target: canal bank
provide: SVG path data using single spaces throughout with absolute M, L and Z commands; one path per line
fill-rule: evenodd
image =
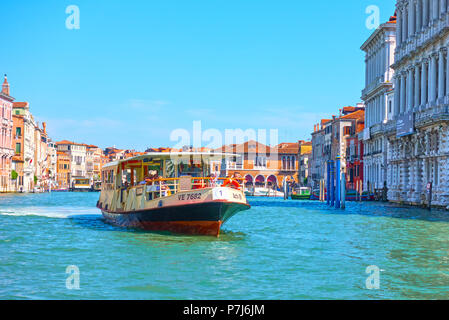
M 125 230 L 105 224 L 95 205 L 99 194 L 87 193 L 54 193 L 50 194 L 0 195 L 0 297 L 4 299 L 447 299 L 449 290 L 449 216 L 447 212 L 424 210 L 374 202 L 366 203 L 346 203 L 346 211 L 332 209 L 317 201 L 288 201 L 270 198 L 249 198 L 252 209 L 234 217 L 227 224 L 220 238 L 180 236 Z M 78 266 L 80 273 L 80 290 L 70 290 L 66 288 L 67 266 Z M 380 290 L 367 290 L 366 282 L 370 274 L 366 273 L 368 266 L 378 266 L 380 270 Z

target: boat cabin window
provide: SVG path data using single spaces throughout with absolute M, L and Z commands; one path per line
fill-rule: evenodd
M 199 177 L 206 177 L 210 175 L 210 167 L 200 160 L 182 160 L 178 165 L 178 177 L 186 176 Z
M 106 170 L 102 172 L 102 182 L 108 184 L 112 184 L 114 180 L 114 171 L 113 169 L 111 170 Z
M 172 160 L 168 159 L 165 163 L 165 173 L 164 177 L 167 178 L 175 178 L 176 176 L 176 166 L 174 162 Z
M 122 171 L 122 175 L 121 184 L 122 187 L 128 187 L 143 184 L 148 180 L 154 179 L 154 177 L 162 177 L 163 168 L 162 161 L 160 160 L 145 159 L 142 161 L 135 161 L 128 163 Z

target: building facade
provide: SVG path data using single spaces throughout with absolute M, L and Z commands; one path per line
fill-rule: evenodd
M 300 186 L 307 187 L 311 185 L 311 180 L 309 180 L 309 176 L 312 151 L 312 142 L 299 141 L 298 167 L 298 180 Z
M 371 189 L 378 189 L 383 188 L 387 181 L 387 153 L 388 143 L 385 135 L 384 126 L 391 116 L 392 102 L 389 93 L 393 88 L 393 79 L 394 71 L 391 67 L 394 61 L 394 54 L 396 46 L 396 17 L 392 16 L 388 22 L 380 25 L 362 46 L 361 49 L 366 53 L 365 63 L 366 67 L 365 72 L 365 87 L 362 92 L 362 97 L 366 107 L 364 137 L 364 190 Z
M 362 191 L 364 183 L 364 149 L 363 132 L 364 126 L 360 124 L 352 134 L 347 138 L 346 149 L 346 190 L 353 190 Z
M 75 178 L 87 178 L 86 160 L 87 154 L 87 145 L 85 144 L 77 143 L 65 140 L 56 143 L 57 151 L 66 153 L 70 158 L 71 163 L 70 164 L 70 184 L 71 186 Z
M 282 188 L 284 182 L 287 178 L 291 181 L 295 181 L 298 185 L 298 157 L 299 143 L 282 143 L 274 147 L 271 147 L 252 140 L 241 144 L 224 146 L 213 151 L 218 152 L 232 153 L 238 155 L 234 158 L 224 160 L 220 166 L 220 176 L 226 176 L 238 173 L 245 179 L 248 188 L 256 187 L 278 189 Z
M 449 0 L 398 0 L 396 5 L 397 13 L 397 46 L 395 52 L 395 61 L 392 67 L 395 71 L 394 82 L 395 87 L 393 117 L 387 124 L 386 129 L 389 144 L 387 173 L 388 187 L 388 200 L 416 204 L 422 204 L 427 202 L 426 186 L 431 182 L 433 188 L 432 201 L 434 205 L 447 207 L 449 203 L 449 109 L 449 58 L 448 54 L 449 42 Z
M 328 142 L 326 145 L 326 132 L 330 131 L 327 128 L 331 126 L 331 119 L 322 119 L 320 123 L 314 126 L 314 131 L 312 134 L 312 152 L 310 162 L 310 174 L 311 180 L 309 183 L 314 190 L 319 189 L 320 181 L 326 178 L 326 172 L 325 170 L 327 161 L 330 160 L 330 145 Z
M 71 167 L 70 169 L 71 160 L 70 156 L 66 153 L 65 152 L 57 151 L 57 177 L 56 179 L 57 189 L 62 190 L 68 190 L 70 187 Z
M 96 146 L 92 145 L 88 145 L 86 149 L 86 174 L 89 179 L 90 179 L 91 183 L 98 182 L 100 181 L 100 177 L 102 165 L 101 157 L 103 153 L 101 149 Z
M 14 98 L 10 96 L 10 89 L 9 84 L 5 75 L 1 93 L 0 94 L 0 192 L 9 192 L 11 188 L 11 171 L 12 159 L 15 153 L 12 146 L 13 134 L 13 124 L 12 111 Z

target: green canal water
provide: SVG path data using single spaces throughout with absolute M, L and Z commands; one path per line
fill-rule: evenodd
M 346 211 L 333 210 L 318 202 L 285 201 L 281 199 L 249 198 L 252 209 L 234 216 L 225 226 L 221 238 L 184 236 L 141 232 L 117 228 L 104 223 L 100 213 L 95 207 L 99 193 L 51 193 L 53 194 L 0 195 L 0 299 L 279 299 L 449 299 L 449 212 L 429 211 L 371 203 L 348 203 Z M 381 270 L 378 290 L 367 290 L 367 266 L 377 265 Z M 65 269 L 72 264 L 79 269 L 80 290 L 71 290 L 66 287 L 67 274 Z

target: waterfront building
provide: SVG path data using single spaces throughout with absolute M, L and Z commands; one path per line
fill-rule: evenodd
M 361 48 L 365 53 L 365 87 L 362 91 L 362 99 L 365 101 L 366 111 L 365 127 L 363 136 L 364 144 L 364 190 L 370 190 L 383 188 L 387 181 L 387 153 L 388 143 L 385 134 L 384 126 L 391 117 L 392 103 L 392 98 L 390 93 L 393 88 L 393 79 L 394 71 L 391 67 L 394 61 L 394 53 L 396 46 L 396 16 L 392 16 L 388 22 L 379 26 L 363 44 Z
M 53 189 L 53 188 L 57 186 L 57 148 L 55 143 L 49 138 L 48 137 L 47 145 L 48 145 L 47 149 L 47 153 L 48 157 L 47 157 L 48 179 L 48 186 Z
M 110 162 L 109 157 L 108 157 L 102 153 L 100 159 L 100 171 L 102 167 L 106 164 Z
M 20 192 L 25 191 L 23 186 L 24 174 L 24 138 L 23 134 L 24 130 L 24 122 L 22 117 L 17 115 L 13 114 L 13 140 L 12 145 L 14 148 L 14 155 L 12 159 L 11 174 L 11 191 Z
M 121 160 L 125 158 L 125 154 L 127 150 L 124 150 L 118 149 L 114 147 L 109 147 L 104 150 L 104 155 L 108 157 L 110 162 L 115 161 Z
M 96 146 L 92 145 L 88 145 L 86 151 L 86 173 L 88 178 L 90 179 L 91 183 L 98 182 L 100 181 L 101 177 L 101 167 L 102 169 L 101 161 L 101 157 L 103 153 L 102 149 Z
M 15 155 L 13 158 L 13 169 L 17 172 L 18 176 L 16 180 L 12 181 L 13 189 L 12 191 L 19 192 L 29 192 L 33 191 L 35 185 L 34 181 L 35 171 L 35 165 L 34 161 L 35 157 L 35 130 L 36 124 L 30 111 L 29 102 L 15 102 L 13 105 L 13 117 L 14 127 L 13 131 L 14 139 L 13 146 L 15 151 Z
M 331 147 L 331 152 L 330 159 L 335 160 L 339 155 L 341 158 L 341 172 L 346 174 L 346 151 L 348 144 L 347 139 L 357 131 L 360 127 L 364 125 L 365 117 L 365 108 L 362 103 L 358 103 L 356 107 L 348 106 L 340 109 L 340 117 L 334 117 L 330 127 L 330 133 L 327 134 L 330 135 Z
M 11 169 L 12 159 L 14 155 L 14 151 L 12 146 L 13 124 L 12 111 L 14 98 L 10 96 L 10 87 L 5 74 L 4 80 L 0 94 L 0 192 L 6 192 L 10 191 L 11 185 Z
M 42 122 L 42 128 L 36 123 L 30 110 L 29 102 L 15 102 L 13 105 L 13 121 L 14 125 L 13 132 L 13 145 L 15 153 L 12 164 L 12 168 L 17 174 L 17 179 L 11 179 L 11 192 L 29 192 L 36 191 L 35 187 L 39 188 L 43 191 L 49 189 L 51 185 L 55 183 L 56 177 L 56 150 L 53 142 L 48 137 L 46 130 L 46 124 Z
M 246 180 L 246 185 L 251 187 L 276 188 L 281 188 L 286 180 L 295 181 L 298 185 L 298 163 L 299 143 L 282 143 L 274 147 L 268 146 L 253 140 L 244 143 L 227 145 L 213 151 L 216 152 L 222 152 L 235 154 L 240 156 L 223 160 L 220 166 L 220 174 L 222 177 L 239 173 Z
M 351 130 L 351 134 L 347 137 L 346 142 L 346 153 L 345 157 L 346 161 L 346 190 L 353 190 L 362 191 L 364 182 L 363 178 L 364 168 L 364 143 L 363 139 L 364 125 L 364 121 L 362 122 L 358 122 Z
M 87 144 L 78 143 L 64 140 L 56 143 L 57 151 L 66 153 L 70 158 L 70 185 L 71 187 L 75 178 L 87 178 L 86 162 L 87 152 Z
M 346 157 L 349 138 L 354 135 L 364 126 L 365 116 L 365 108 L 362 103 L 358 103 L 356 107 L 352 106 L 346 106 L 339 110 L 339 116 L 332 116 L 332 119 L 323 119 L 320 124 L 315 125 L 312 137 L 311 174 L 312 179 L 311 186 L 314 190 L 319 189 L 320 181 L 327 178 L 326 170 L 328 161 L 335 160 L 337 156 L 341 156 L 341 173 L 347 173 L 347 159 Z
M 160 147 L 158 148 L 149 148 L 145 151 L 146 153 L 153 152 L 159 152 L 163 153 L 170 152 L 179 152 L 183 150 L 181 150 L 170 148 L 164 147 Z
M 397 13 L 397 20 L 395 60 L 392 66 L 395 72 L 394 81 L 394 105 L 392 118 L 385 127 L 389 145 L 387 159 L 388 163 L 387 170 L 388 197 L 389 201 L 417 204 L 427 203 L 427 185 L 431 182 L 433 187 L 432 200 L 433 205 L 448 207 L 449 203 L 449 112 L 448 108 L 449 102 L 449 1 L 409 0 L 398 0 L 396 5 Z
M 71 160 L 71 159 L 68 153 L 60 151 L 57 151 L 57 188 L 61 190 L 66 190 L 70 188 L 71 166 L 70 168 Z
M 298 165 L 298 179 L 300 186 L 306 187 L 311 185 L 311 181 L 309 181 L 309 176 L 312 151 L 312 141 L 305 142 L 307 141 L 299 141 Z
M 34 132 L 34 142 L 35 146 L 34 161 L 35 173 L 34 177 L 35 185 L 38 191 L 44 191 L 49 190 L 51 184 L 49 162 L 49 148 L 48 143 L 49 139 L 46 130 L 46 124 L 44 121 L 42 124 L 42 128 L 40 128 L 39 123 L 36 124 Z
M 311 180 L 310 184 L 313 189 L 319 189 L 320 181 L 326 178 L 325 173 L 326 163 L 330 158 L 330 153 L 325 148 L 325 144 L 326 128 L 330 125 L 332 120 L 328 119 L 322 119 L 320 123 L 314 126 L 314 130 L 312 134 L 312 153 L 310 161 L 310 168 Z

